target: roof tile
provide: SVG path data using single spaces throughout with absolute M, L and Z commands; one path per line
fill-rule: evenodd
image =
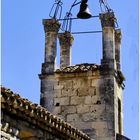
M 94 71 L 99 69 L 100 67 L 100 65 L 92 64 L 84 63 L 82 64 L 78 64 L 74 66 L 70 66 L 59 69 L 56 70 L 56 73 L 62 73 L 60 72 L 65 73 L 70 73 L 81 72 Z
M 81 131 L 80 131 L 69 124 L 65 122 L 61 119 L 55 116 L 49 112 L 48 111 L 47 109 L 37 104 L 34 104 L 28 100 L 20 97 L 19 94 L 13 93 L 11 90 L 4 87 L 1 87 L 1 106 L 2 110 L 6 110 L 13 114 L 17 115 L 22 114 L 21 117 L 25 118 L 32 123 L 38 124 L 43 123 L 44 123 L 46 127 L 48 126 L 60 132 L 65 133 L 65 135 L 70 136 L 68 137 L 73 137 L 76 139 L 77 137 L 84 140 L 93 140 L 85 134 Z

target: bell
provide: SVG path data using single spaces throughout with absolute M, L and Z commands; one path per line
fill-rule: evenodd
M 87 19 L 92 17 L 92 16 L 89 10 L 88 6 L 86 2 L 88 1 L 84 0 L 82 2 L 81 1 L 80 10 L 78 14 L 77 15 L 78 18 L 83 19 Z

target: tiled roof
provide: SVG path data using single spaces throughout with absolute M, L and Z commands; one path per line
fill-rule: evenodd
M 53 115 L 45 108 L 37 104 L 34 104 L 28 100 L 20 97 L 19 94 L 16 94 L 14 93 L 10 90 L 6 88 L 2 87 L 1 88 L 1 107 L 3 112 L 5 110 L 10 113 L 19 116 L 17 115 L 22 114 L 20 117 L 26 118 L 27 121 L 36 125 L 41 124 L 43 123 L 44 125 L 43 126 L 51 128 L 51 129 L 56 131 L 64 135 L 76 140 L 78 139 L 83 140 L 92 140 L 92 139 L 82 132 L 72 126 L 61 119 Z
M 81 64 L 77 64 L 79 65 L 65 67 L 61 69 L 57 69 L 56 72 L 57 73 L 62 73 L 60 72 L 67 73 L 82 72 L 93 71 L 95 71 L 99 69 L 100 67 L 100 65 L 92 64 L 85 63 Z

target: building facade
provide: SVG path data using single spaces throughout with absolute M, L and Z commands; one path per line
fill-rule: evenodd
M 124 88 L 124 84 L 123 82 L 125 79 L 121 71 L 120 60 L 121 34 L 121 30 L 115 28 L 116 18 L 113 12 L 107 12 L 99 15 L 101 23 L 102 29 L 102 47 L 103 57 L 100 65 L 92 64 L 78 64 L 74 66 L 71 66 L 71 51 L 72 45 L 74 38 L 70 32 L 58 33 L 60 26 L 59 21 L 54 19 L 44 20 L 43 21 L 45 32 L 45 60 L 42 66 L 42 72 L 39 76 L 41 81 L 41 95 L 40 102 L 42 106 L 46 107 L 49 111 L 58 116 L 75 127 L 81 130 L 92 138 L 96 140 L 116 140 L 117 136 L 123 135 L 123 105 L 122 91 Z M 56 46 L 56 42 L 58 36 L 60 44 L 60 69 L 55 70 Z M 128 138 L 123 137 L 124 140 Z
M 74 38 L 70 32 L 59 33 L 60 25 L 59 21 L 56 19 L 44 19 L 43 22 L 45 34 L 45 48 L 44 61 L 42 64 L 42 69 L 39 75 L 41 82 L 41 86 L 40 105 L 35 104 L 27 100 L 22 98 L 17 94 L 6 88 L 1 87 L 1 139 L 4 140 L 129 140 L 127 137 L 123 136 L 123 99 L 122 92 L 125 86 L 123 82 L 125 79 L 121 71 L 120 58 L 121 36 L 122 38 L 121 30 L 115 28 L 116 18 L 113 12 L 99 14 L 102 30 L 102 53 L 101 65 L 84 63 L 85 64 L 78 64 L 74 66 L 71 65 L 71 51 Z M 56 61 L 57 39 L 59 39 L 60 45 L 60 68 L 56 70 Z

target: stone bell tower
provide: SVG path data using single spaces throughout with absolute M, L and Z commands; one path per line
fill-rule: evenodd
M 41 84 L 41 97 L 40 101 L 41 105 L 48 108 L 48 110 L 60 117 L 77 128 L 81 130 L 87 134 L 92 138 L 96 140 L 129 140 L 123 136 L 123 118 L 122 95 L 122 90 L 125 88 L 123 83 L 124 79 L 120 66 L 120 57 L 121 35 L 121 29 L 115 29 L 115 24 L 116 20 L 115 16 L 113 12 L 109 12 L 107 13 L 103 13 L 99 15 L 101 23 L 102 29 L 103 58 L 101 60 L 101 65 L 91 64 L 86 63 L 84 64 L 78 64 L 74 66 L 71 66 L 71 48 L 73 40 L 73 36 L 68 32 L 57 34 L 60 26 L 59 22 L 53 19 L 44 21 L 45 35 L 46 35 L 45 40 L 45 61 L 42 65 L 42 73 L 40 74 Z M 56 38 L 58 37 L 60 44 L 60 68 L 55 71 L 54 67 L 55 63 L 56 49 Z

